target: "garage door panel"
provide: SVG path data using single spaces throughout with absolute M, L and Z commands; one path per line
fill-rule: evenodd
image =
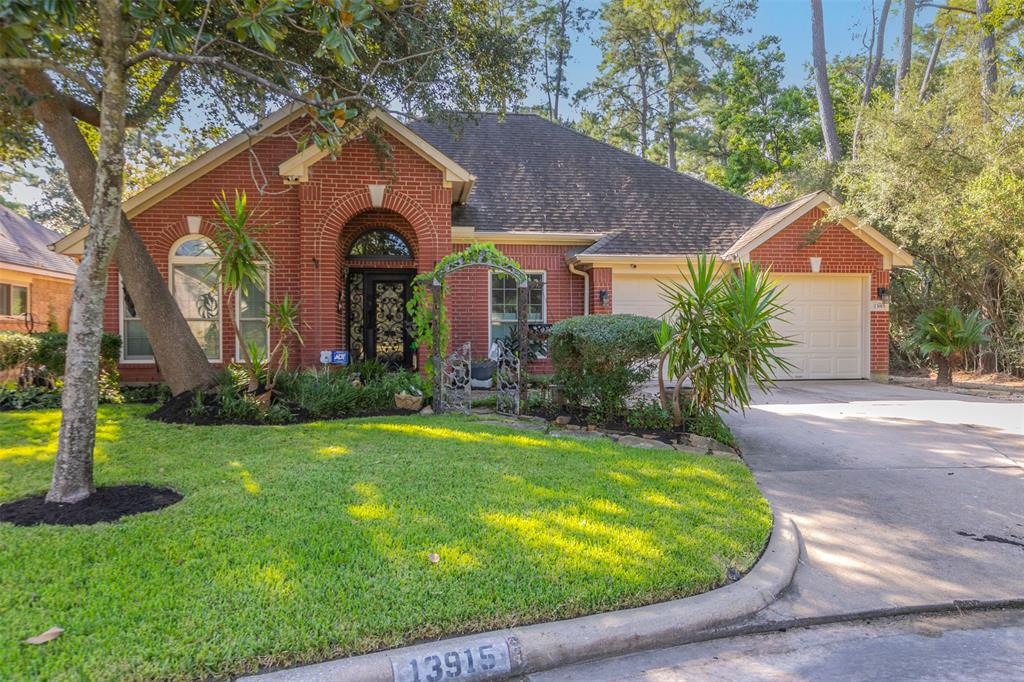
M 780 300 L 790 312 L 777 327 L 777 331 L 791 340 L 795 345 L 781 350 L 779 354 L 795 366 L 788 374 L 780 373 L 779 378 L 788 379 L 861 378 L 864 374 L 864 350 L 866 343 L 864 324 L 864 278 L 821 275 L 779 275 L 778 284 L 785 288 Z

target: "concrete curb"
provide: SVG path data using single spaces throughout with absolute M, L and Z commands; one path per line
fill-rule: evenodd
M 798 532 L 789 516 L 775 512 L 772 535 L 762 556 L 749 573 L 737 582 L 703 594 L 653 605 L 547 623 L 524 626 L 385 651 L 241 678 L 253 682 L 391 682 L 396 679 L 393 663 L 441 651 L 462 651 L 486 641 L 508 646 L 508 672 L 485 679 L 507 679 L 595 659 L 616 656 L 693 641 L 701 633 L 754 614 L 772 602 L 791 584 L 801 550 Z

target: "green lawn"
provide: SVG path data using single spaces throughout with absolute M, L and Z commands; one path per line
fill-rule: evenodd
M 721 583 L 727 567 L 750 568 L 770 534 L 770 511 L 744 466 L 714 458 L 621 447 L 608 442 L 561 439 L 485 425 L 468 418 L 378 418 L 275 427 L 189 427 L 142 420 L 146 407 L 102 407 L 96 461 L 97 484 L 144 482 L 176 488 L 185 498 L 171 508 L 90 527 L 20 527 L 0 523 L 0 679 L 180 679 L 238 674 L 259 668 L 361 653 L 419 639 L 572 616 L 701 592 Z M 60 412 L 0 413 L 0 502 L 45 490 L 49 482 Z M 66 629 L 63 637 L 39 647 L 19 643 L 55 625 Z

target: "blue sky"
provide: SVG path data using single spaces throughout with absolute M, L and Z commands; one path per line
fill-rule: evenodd
M 748 32 L 739 39 L 748 44 L 765 35 L 777 35 L 781 40 L 781 46 L 786 55 L 785 70 L 787 83 L 801 85 L 806 84 L 807 68 L 811 58 L 810 17 L 810 0 L 760 0 L 758 13 L 748 24 Z M 826 48 L 830 56 L 864 52 L 863 35 L 871 20 L 871 0 L 823 0 L 826 35 Z M 599 21 L 591 25 L 589 35 L 578 35 L 573 47 L 573 59 L 568 68 L 570 100 L 572 94 L 583 87 L 596 75 L 601 53 L 592 44 L 592 37 L 600 31 Z M 16 183 L 13 190 L 15 200 L 27 204 L 38 200 L 39 192 L 35 188 Z M 887 51 L 890 55 L 897 48 L 899 29 L 899 16 L 890 17 L 887 29 Z M 527 104 L 539 104 L 545 99 L 539 90 L 533 88 L 527 99 Z M 933 9 L 919 10 L 918 23 L 929 20 L 934 13 Z M 601 0 L 583 0 L 586 6 L 597 10 L 602 4 Z M 894 1 L 893 6 L 902 8 L 902 3 Z M 567 112 L 574 119 L 575 112 Z

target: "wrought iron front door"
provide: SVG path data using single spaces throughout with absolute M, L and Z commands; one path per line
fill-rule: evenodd
M 349 347 L 354 360 L 375 359 L 391 367 L 411 367 L 413 354 L 408 330 L 406 305 L 410 297 L 412 274 L 404 271 L 350 272 L 348 284 L 349 299 Z

